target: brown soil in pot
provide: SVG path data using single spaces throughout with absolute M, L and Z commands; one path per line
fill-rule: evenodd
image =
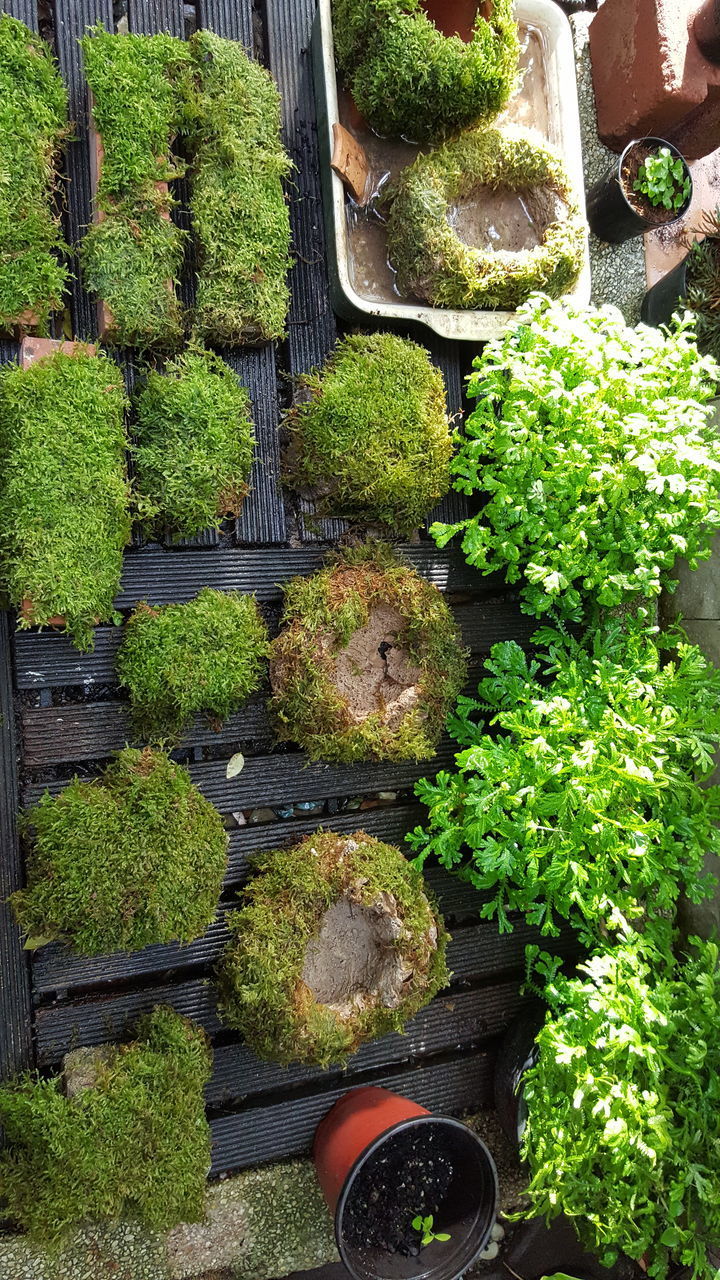
M 640 167 L 647 158 L 657 155 L 659 147 L 637 144 L 627 155 L 622 165 L 621 176 L 623 191 L 628 202 L 635 212 L 644 218 L 659 225 L 670 222 L 680 217 L 685 207 L 685 204 L 678 209 L 667 209 L 660 205 L 653 205 L 646 196 L 633 188 L 638 178 Z
M 332 681 L 346 705 L 348 713 L 354 723 L 360 724 L 371 714 L 381 712 L 384 723 L 393 729 L 399 726 L 405 714 L 418 704 L 420 669 L 410 661 L 407 652 L 397 640 L 405 628 L 405 621 L 398 610 L 389 605 L 382 604 L 371 610 L 368 622 L 354 633 L 348 644 L 337 656 Z

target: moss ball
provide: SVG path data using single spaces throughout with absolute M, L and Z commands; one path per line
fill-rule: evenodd
M 179 735 L 195 714 L 205 713 L 218 725 L 239 708 L 260 685 L 269 648 L 267 629 L 253 597 L 205 588 L 190 602 L 155 608 L 140 603 L 128 621 L 116 664 L 120 682 L 129 689 L 134 723 L 149 741 L 171 739 Z
M 24 1228 L 37 1247 L 57 1247 L 69 1230 L 90 1219 L 124 1218 L 142 1222 L 148 1229 L 164 1231 L 181 1221 L 199 1221 L 204 1217 L 206 1176 L 210 1161 L 210 1132 L 205 1118 L 204 1089 L 210 1075 L 212 1055 L 204 1032 L 168 1008 L 159 1006 L 139 1021 L 134 1043 L 97 1051 L 93 1082 L 68 1096 L 61 1077 L 47 1079 L 28 1074 L 0 1088 L 0 1120 L 6 1141 L 0 1156 L 0 1195 L 4 1203 L 3 1214 Z
M 312 759 L 351 763 L 360 760 L 420 760 L 433 758 L 448 715 L 467 677 L 466 656 L 454 618 L 440 592 L 397 558 L 391 549 L 379 544 L 368 544 L 341 552 L 310 579 L 296 578 L 287 586 L 281 632 L 271 647 L 271 705 L 281 738 L 297 742 Z
M 27 843 L 27 886 L 10 897 L 17 920 L 32 946 L 55 940 L 67 942 L 78 953 L 88 955 L 138 949 L 158 943 L 189 942 L 204 933 L 214 919 L 227 862 L 227 836 L 219 815 L 193 784 L 187 771 L 160 752 L 125 748 L 97 780 L 75 779 L 55 797 L 46 792 L 36 807 L 22 815 L 21 828 Z
M 499 112 L 506 104 L 517 82 L 519 49 L 517 25 L 512 14 L 512 0 L 494 0 L 489 20 L 477 13 L 472 39 L 467 43 L 457 36 L 445 37 L 423 11 L 419 0 L 333 0 L 333 27 L 338 67 L 361 113 L 379 135 L 406 136 L 418 142 L 434 142 Z
M 398 850 L 359 831 L 348 837 L 321 830 L 293 848 L 266 854 L 257 864 L 259 871 L 246 890 L 247 904 L 228 918 L 232 937 L 220 967 L 221 1017 L 239 1030 L 258 1055 L 284 1063 L 296 1061 L 325 1065 L 343 1061 L 364 1042 L 392 1031 L 397 1031 L 449 981 L 444 955 L 448 939 L 442 922 L 420 875 Z
M 302 380 L 303 395 L 286 419 L 291 441 L 287 454 L 285 483 L 313 496 L 317 513 L 382 524 L 405 535 L 420 525 L 429 511 L 449 489 L 452 446 L 442 373 L 433 365 L 425 348 L 387 332 L 370 335 L 353 335 L 341 341 L 323 369 Z
M 388 218 L 388 251 L 401 291 L 424 298 L 434 306 L 462 309 L 514 309 L 526 301 L 532 292 L 540 290 L 555 298 L 572 289 L 584 263 L 586 226 L 561 160 L 548 148 L 520 130 L 481 128 L 467 131 L 431 153 L 421 155 L 401 173 L 389 197 L 392 201 Z M 542 234 L 537 246 L 516 251 L 475 247 L 465 242 L 448 220 L 449 209 L 480 195 L 482 188 L 520 193 Z

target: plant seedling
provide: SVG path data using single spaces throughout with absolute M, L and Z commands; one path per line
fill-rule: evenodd
M 443 1242 L 449 1241 L 451 1237 L 449 1233 L 441 1232 L 435 1232 L 433 1228 L 434 1222 L 434 1215 L 423 1216 L 419 1215 L 412 1220 L 412 1228 L 422 1234 L 422 1247 L 426 1247 L 434 1241 Z
M 655 155 L 648 156 L 640 166 L 637 180 L 634 185 L 634 190 L 646 196 L 653 206 L 661 206 L 669 210 L 677 210 L 681 208 L 690 194 L 691 186 L 690 178 L 685 164 L 681 158 L 674 158 L 668 147 L 661 147 Z

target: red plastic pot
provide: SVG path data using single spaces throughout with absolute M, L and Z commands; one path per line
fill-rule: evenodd
M 320 1123 L 315 1136 L 313 1152 L 318 1177 L 331 1213 L 335 1211 L 342 1189 L 353 1166 L 366 1149 L 382 1134 L 405 1120 L 430 1114 L 427 1110 L 403 1097 L 380 1087 L 360 1087 L 350 1091 L 337 1102 Z

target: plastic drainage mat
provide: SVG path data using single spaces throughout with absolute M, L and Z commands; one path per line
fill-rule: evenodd
M 491 1102 L 493 1046 L 518 1006 L 525 944 L 534 936 L 523 924 L 501 939 L 494 924 L 477 920 L 478 899 L 474 892 L 437 870 L 427 876 L 451 925 L 453 985 L 414 1020 L 406 1037 L 392 1035 L 363 1047 L 344 1073 L 301 1067 L 286 1069 L 257 1060 L 238 1037 L 220 1029 L 209 977 L 226 938 L 225 913 L 246 876 L 250 855 L 298 840 L 322 824 L 347 833 L 359 828 L 396 844 L 423 816 L 411 793 L 417 777 L 452 763 L 452 744 L 446 740 L 433 764 L 308 766 L 299 751 L 274 751 L 263 698 L 254 699 L 217 734 L 198 724 L 180 752 L 199 786 L 225 816 L 248 809 L 281 809 L 278 821 L 235 826 L 230 833 L 230 861 L 222 907 L 208 935 L 189 946 L 157 946 L 135 953 L 81 959 L 56 944 L 27 957 L 3 900 L 22 880 L 15 822 L 17 803 L 33 803 L 47 786 L 56 792 L 74 771 L 92 776 L 129 735 L 127 709 L 115 687 L 114 658 L 121 632 L 99 626 L 93 654 L 79 654 L 61 633 L 13 633 L 12 618 L 0 612 L 0 1077 L 27 1065 L 55 1068 L 69 1048 L 123 1038 L 138 1015 L 162 1001 L 203 1024 L 215 1041 L 215 1067 L 207 1098 L 214 1138 L 213 1173 L 308 1152 L 316 1124 L 339 1094 L 357 1082 L 387 1083 L 429 1108 L 453 1114 Z M 128 551 L 118 608 L 128 611 L 140 598 L 160 603 L 190 599 L 203 585 L 254 592 L 276 626 L 281 582 L 319 567 L 327 544 L 344 531 L 337 520 L 310 531 L 300 511 L 285 507 L 278 485 L 280 412 L 289 395 L 289 379 L 323 363 L 337 335 L 329 301 L 309 47 L 314 0 L 272 0 L 255 11 L 250 0 L 129 0 L 127 19 L 131 32 L 185 35 L 197 24 L 244 43 L 269 66 L 282 92 L 285 141 L 296 168 L 288 185 L 295 259 L 287 340 L 282 345 L 222 352 L 252 392 L 258 445 L 251 492 L 238 523 L 172 549 L 136 544 Z M 454 598 L 476 671 L 492 642 L 513 637 L 526 645 L 534 626 L 510 596 L 424 537 L 406 552 L 417 569 Z M 77 39 L 98 20 L 113 30 L 112 0 L 55 0 L 53 38 L 77 130 L 67 158 L 67 239 L 78 240 L 92 215 L 85 96 Z M 450 412 L 459 410 L 469 350 L 428 335 L 423 340 L 446 377 Z M 74 334 L 95 338 L 95 306 L 76 279 L 72 292 Z M 342 798 L 371 796 L 379 791 L 396 793 L 396 800 L 359 811 L 342 811 Z M 0 8 L 37 28 L 37 9 L 29 0 L 0 0 Z M 458 519 L 462 501 L 452 494 L 430 518 Z M 227 781 L 227 759 L 239 748 L 247 755 L 243 773 Z M 15 359 L 15 345 L 2 343 L 0 359 Z

